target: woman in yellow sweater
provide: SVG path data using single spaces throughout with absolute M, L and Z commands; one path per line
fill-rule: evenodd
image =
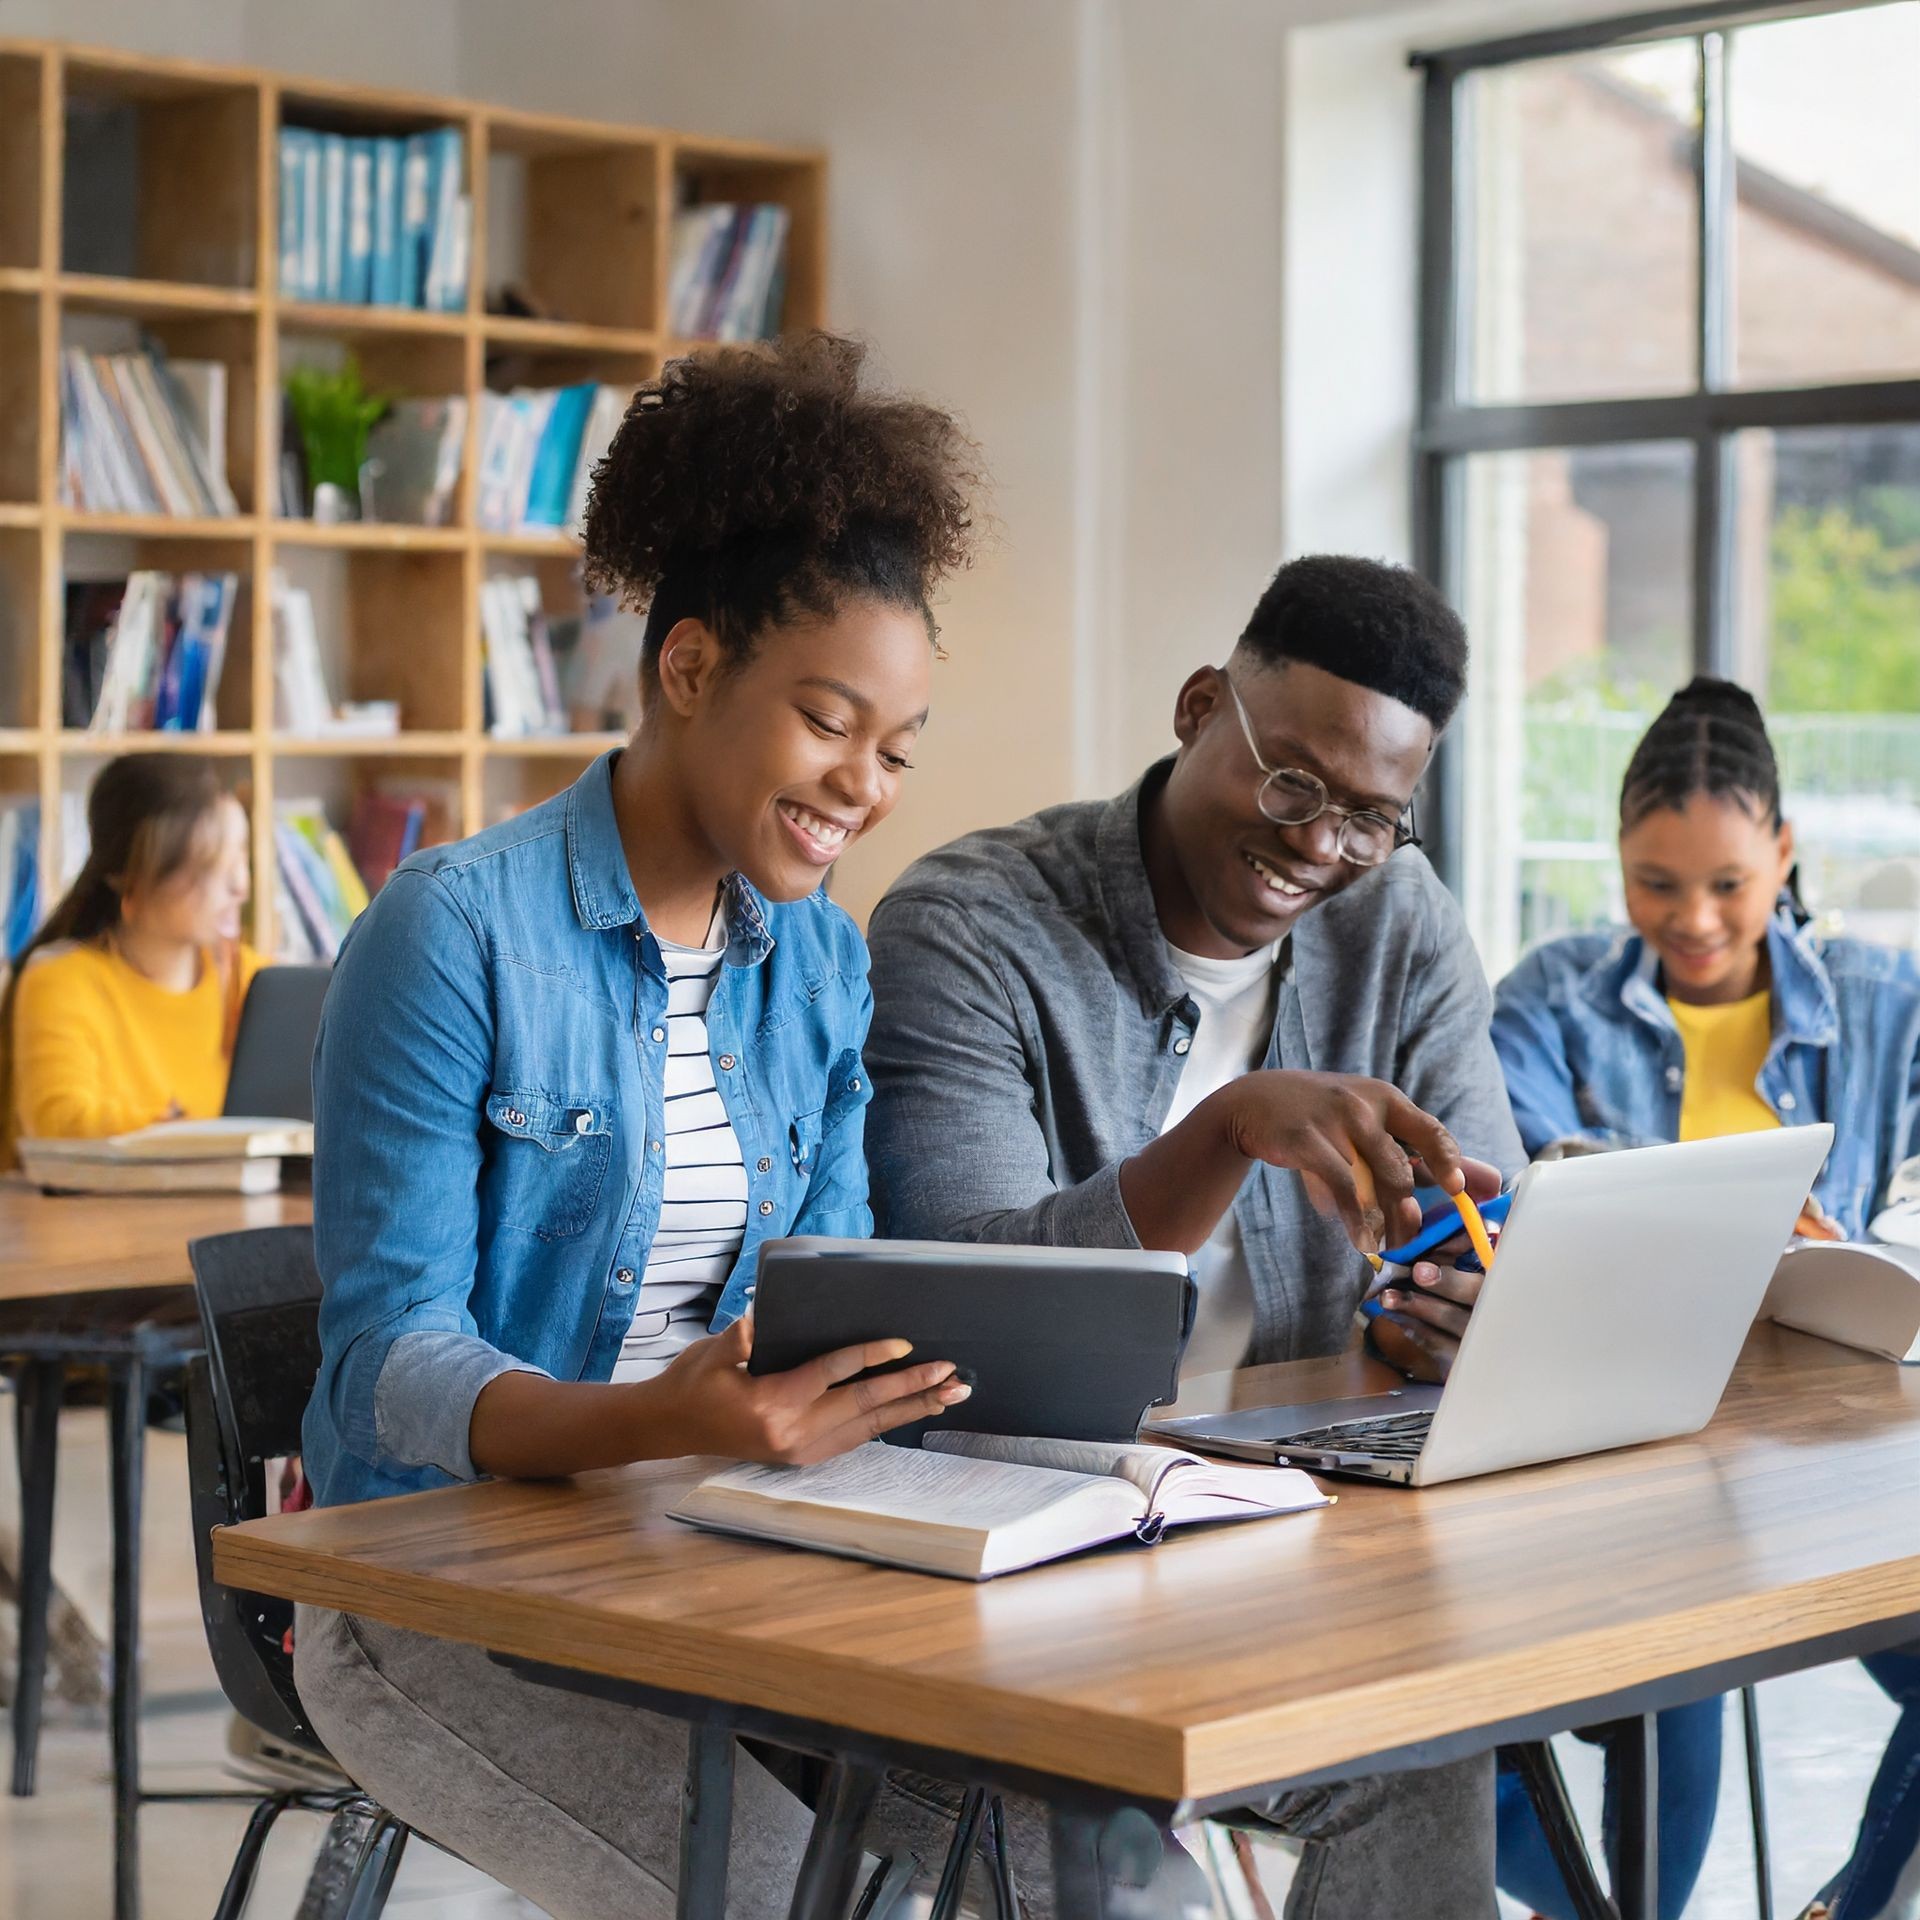
M 172 1118 L 214 1117 L 223 1105 L 239 1006 L 259 960 L 240 940 L 241 913 L 250 891 L 247 817 L 210 760 L 174 754 L 136 754 L 113 760 L 100 772 L 89 798 L 90 853 L 76 880 L 21 955 L 0 1006 L 0 1165 L 12 1162 L 15 1139 L 101 1137 Z

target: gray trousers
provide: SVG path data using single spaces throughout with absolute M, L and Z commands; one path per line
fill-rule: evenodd
M 687 1739 L 684 1723 L 635 1708 L 548 1688 L 496 1665 L 477 1648 L 304 1606 L 297 1609 L 294 1667 L 303 1705 L 338 1763 L 389 1810 L 561 1920 L 672 1920 Z M 1493 1764 L 1490 1754 L 1441 1768 L 1304 1789 L 1260 1810 L 1258 1822 L 1308 1841 L 1287 1907 L 1287 1920 L 1490 1920 L 1493 1915 Z M 806 1805 L 748 1751 L 737 1754 L 727 1920 L 783 1920 L 812 1821 Z M 874 1853 L 912 1852 L 936 1871 L 952 1836 L 955 1796 L 935 1783 L 903 1778 L 880 1796 L 866 1836 Z M 1012 1798 L 1006 1806 L 1014 1868 L 1028 1920 L 1053 1920 L 1045 1808 Z M 1196 1866 L 1172 1848 L 1154 1890 L 1171 1916 L 1191 1886 L 1208 1911 Z

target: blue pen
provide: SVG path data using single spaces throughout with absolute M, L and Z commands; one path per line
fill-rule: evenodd
M 1409 1282 L 1413 1263 L 1462 1231 L 1460 1216 L 1450 1198 L 1444 1196 L 1424 1212 L 1420 1231 L 1403 1245 L 1382 1251 L 1379 1281 L 1375 1290 L 1361 1304 L 1361 1311 L 1372 1319 L 1383 1312 L 1377 1289 Z M 1512 1193 L 1504 1193 L 1480 1205 L 1481 1218 L 1490 1225 L 1504 1222 L 1510 1208 Z M 1453 1263 L 1457 1271 L 1482 1272 L 1478 1257 L 1469 1249 Z

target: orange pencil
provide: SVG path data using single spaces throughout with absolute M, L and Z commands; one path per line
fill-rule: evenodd
M 1493 1245 L 1476 1203 L 1464 1189 L 1451 1197 L 1460 1214 L 1470 1241 L 1484 1269 L 1490 1271 L 1494 1258 Z

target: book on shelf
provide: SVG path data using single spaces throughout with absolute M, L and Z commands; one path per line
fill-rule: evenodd
M 182 517 L 232 517 L 239 509 L 224 472 L 227 368 L 219 362 L 171 361 L 150 341 L 137 352 L 102 355 L 74 345 L 63 350 L 61 366 L 61 495 L 64 504 L 82 511 Z
M 286 125 L 278 135 L 277 253 L 281 294 L 288 299 L 460 311 L 466 303 L 471 251 L 471 196 L 464 187 L 464 140 L 459 128 L 446 127 L 404 136 L 357 137 Z
M 368 888 L 319 800 L 276 803 L 274 827 L 277 896 L 283 957 L 331 961 L 353 922 L 368 904 Z
M 639 722 L 639 666 L 645 635 L 645 618 L 606 595 L 588 594 L 578 619 L 565 622 L 549 617 L 549 635 L 562 666 L 563 699 L 574 731 L 630 731 Z
M 400 732 L 401 712 L 398 701 L 376 700 L 335 704 L 329 686 L 311 593 L 290 581 L 283 569 L 275 569 L 271 578 L 274 685 L 274 723 L 277 731 L 294 737 L 352 739 L 389 738 Z
M 1153 1544 L 1171 1527 L 1208 1522 L 1269 1518 L 1331 1504 L 1308 1476 L 1297 1469 L 1228 1465 L 1160 1446 L 950 1432 L 929 1434 L 920 1450 L 871 1441 L 835 1458 L 806 1468 L 742 1464 L 707 1477 L 673 1508 L 670 1516 L 707 1529 L 978 1582 L 1120 1539 Z
M 18 957 L 37 927 L 40 916 L 39 843 L 41 812 L 38 800 L 9 797 L 0 801 L 0 973 Z
M 675 217 L 669 278 L 669 323 L 674 334 L 689 339 L 741 342 L 773 337 L 779 332 L 784 296 L 786 251 L 792 218 L 785 206 L 710 203 L 682 209 Z
M 468 406 L 463 394 L 443 397 L 395 400 L 368 436 L 368 457 L 379 464 L 373 483 L 373 498 L 382 522 L 437 527 L 449 524 L 462 464 Z
M 369 893 L 376 893 L 393 870 L 421 846 L 428 813 L 428 802 L 420 796 L 364 790 L 356 799 L 347 830 L 347 849 Z
M 214 730 L 219 687 L 238 593 L 237 574 L 189 572 L 178 577 L 143 569 L 121 581 L 67 583 L 62 671 L 62 724 L 98 732 Z
M 569 726 L 537 577 L 530 575 L 490 575 L 480 585 L 487 730 L 497 737 L 510 737 L 567 732 Z
M 603 457 L 632 397 L 629 388 L 582 383 L 557 390 L 518 388 L 506 394 L 487 392 L 481 401 L 476 517 L 482 529 L 498 532 L 580 529 L 593 471 Z

